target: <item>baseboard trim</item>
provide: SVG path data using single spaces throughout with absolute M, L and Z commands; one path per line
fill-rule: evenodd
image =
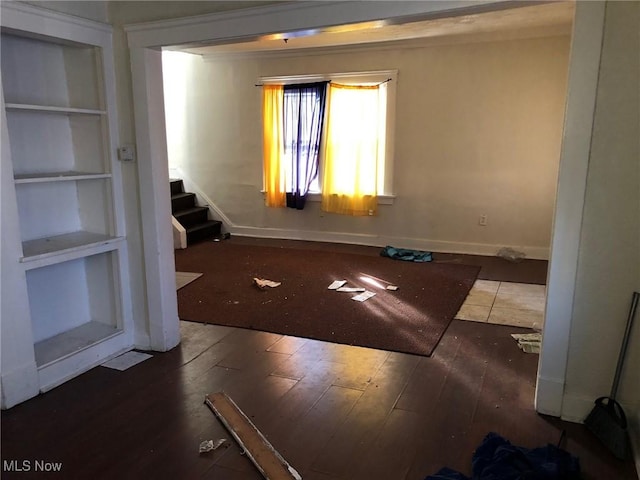
M 181 168 L 170 168 L 170 176 L 182 179 L 186 190 L 195 193 L 200 203 L 208 207 L 213 217 L 222 221 L 225 230 L 235 235 L 262 238 L 270 238 L 352 244 L 374 246 L 381 246 L 392 245 L 398 247 L 436 252 L 488 256 L 496 256 L 499 250 L 504 247 L 508 247 L 525 254 L 526 259 L 548 260 L 550 256 L 550 247 L 542 247 L 515 245 L 499 245 L 465 242 L 443 241 L 412 237 L 399 237 L 391 235 L 364 234 L 345 232 L 330 232 L 314 230 L 302 230 L 286 228 L 272 228 L 236 225 L 221 210 Z
M 535 396 L 535 408 L 538 413 L 556 417 L 560 417 L 562 412 L 564 389 L 564 382 L 559 379 L 548 378 L 538 375 Z
M 31 363 L 22 366 L 10 372 L 3 373 L 0 378 L 1 406 L 2 409 L 7 409 L 25 401 L 38 395 L 40 391 L 38 372 L 35 363 Z
M 582 395 L 565 394 L 563 401 L 561 419 L 575 423 L 583 423 L 586 418 L 593 409 L 595 398 L 580 396 Z
M 348 233 L 342 232 L 331 232 L 304 230 L 298 230 L 231 225 L 228 228 L 233 235 L 262 238 L 274 238 L 292 240 L 298 240 L 342 243 L 383 247 L 387 245 L 392 245 L 397 247 L 445 253 L 451 253 L 490 256 L 495 256 L 501 248 L 508 245 L 494 245 L 473 243 L 451 242 L 409 237 L 400 237 L 384 235 Z M 509 246 L 515 250 L 525 253 L 527 259 L 549 260 L 549 248 L 533 247 Z

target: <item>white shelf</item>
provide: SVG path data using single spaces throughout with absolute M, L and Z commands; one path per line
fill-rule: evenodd
M 133 331 L 121 171 L 115 155 L 118 144 L 111 27 L 60 14 L 51 15 L 45 10 L 26 5 L 8 6 L 2 1 L 0 62 L 2 73 L 1 92 L 5 115 L 0 127 L 8 148 L 3 145 L 2 161 L 3 275 L 10 279 L 11 289 L 2 289 L 3 324 L 2 333 L 10 333 L 14 348 L 2 357 L 2 406 L 11 406 L 72 378 L 133 346 Z M 5 276 L 5 258 L 10 269 Z
M 77 252 L 99 246 L 110 245 L 122 241 L 123 237 L 115 237 L 107 235 L 83 231 L 79 231 L 70 233 L 23 242 L 23 256 L 20 261 L 24 263 L 31 262 L 69 253 Z
M 94 115 L 107 115 L 105 110 L 79 108 L 37 105 L 14 103 L 6 103 L 5 106 L 7 110 L 31 111 L 35 112 L 46 113 L 71 114 Z
M 122 333 L 122 331 L 112 326 L 95 321 L 91 321 L 50 338 L 39 342 L 34 345 L 36 363 L 38 368 L 42 368 L 56 361 L 58 361 L 110 338 L 114 336 Z
M 29 173 L 16 175 L 14 178 L 16 184 L 31 183 L 60 182 L 64 182 L 80 180 L 96 180 L 102 178 L 111 178 L 111 173 L 95 173 L 70 171 L 68 172 L 36 173 Z
M 112 175 L 108 173 L 96 173 L 73 171 L 66 171 L 62 172 L 41 173 L 25 174 L 21 174 L 15 175 L 14 179 L 16 184 L 42 183 L 47 182 L 74 181 L 83 180 L 89 180 L 107 178 L 111 178 Z

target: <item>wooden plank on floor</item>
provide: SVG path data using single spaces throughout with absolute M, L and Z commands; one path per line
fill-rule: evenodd
M 274 448 L 262 434 L 227 395 L 222 392 L 207 395 L 206 403 L 223 423 L 236 440 L 244 449 L 247 455 L 267 480 L 301 480 L 302 478 L 298 473 Z

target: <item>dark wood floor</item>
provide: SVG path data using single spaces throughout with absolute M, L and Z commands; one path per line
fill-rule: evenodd
M 445 465 L 470 474 L 472 452 L 489 430 L 499 433 L 518 445 L 533 447 L 558 442 L 564 428 L 567 432 L 565 448 L 580 457 L 585 479 L 636 479 L 634 464 L 616 461 L 584 427 L 536 414 L 532 405 L 538 356 L 521 352 L 509 335 L 522 329 L 454 320 L 431 358 L 336 344 L 254 331 L 182 322 L 182 345 L 123 372 L 98 367 L 49 392 L 2 413 L 2 460 L 30 461 L 31 473 L 2 474 L 2 478 L 122 479 L 127 478 L 258 480 L 261 476 L 232 440 L 227 447 L 201 456 L 197 448 L 203 440 L 231 437 L 203 402 L 205 394 L 223 390 L 228 393 L 305 480 L 421 480 Z M 62 474 L 34 474 L 35 460 L 62 462 Z

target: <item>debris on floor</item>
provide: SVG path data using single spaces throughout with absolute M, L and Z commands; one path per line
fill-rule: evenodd
M 352 293 L 365 292 L 366 289 L 361 287 L 341 287 L 336 289 L 337 292 L 345 292 Z
M 388 257 L 393 259 L 406 261 L 417 262 L 432 262 L 432 253 L 430 252 L 400 248 L 396 248 L 391 246 L 385 246 L 380 254 L 381 256 Z
M 226 443 L 228 439 L 222 438 L 215 441 L 211 440 L 202 441 L 199 447 L 199 453 L 206 453 L 215 450 Z
M 396 285 L 389 285 L 385 288 L 388 290 L 393 291 L 397 291 L 399 287 Z
M 332 282 L 328 287 L 329 290 L 336 290 L 344 286 L 347 282 L 346 280 L 336 280 Z
M 140 352 L 133 351 L 129 351 L 106 362 L 101 365 L 105 367 L 117 370 L 122 371 L 126 370 L 135 365 L 152 357 L 152 355 Z
M 542 337 L 542 333 L 533 333 L 529 334 L 511 334 L 512 338 L 516 340 L 518 344 L 518 347 L 526 353 L 534 353 L 539 354 L 540 352 Z
M 213 412 L 220 420 L 238 443 L 240 447 L 264 477 L 270 480 L 302 480 L 300 474 L 282 457 L 229 396 L 222 392 L 206 395 L 205 402 Z
M 266 288 L 264 287 L 269 287 L 273 288 L 277 287 L 281 285 L 281 282 L 277 282 L 270 280 L 266 279 L 256 278 L 254 276 L 253 280 L 255 285 L 262 289 Z
M 497 252 L 496 256 L 506 260 L 513 263 L 517 263 L 523 260 L 527 255 L 523 252 L 517 251 L 512 248 L 508 247 L 503 247 Z
M 496 433 L 490 432 L 484 439 L 473 455 L 472 464 L 472 480 L 518 479 L 529 478 L 539 480 L 579 480 L 581 477 L 579 459 L 568 452 L 552 444 L 542 447 L 532 449 L 516 446 Z M 434 475 L 427 476 L 424 480 L 471 480 L 461 473 L 449 468 L 443 468 Z
M 365 290 L 364 292 L 351 298 L 351 299 L 359 302 L 363 302 L 376 295 L 374 292 L 368 291 Z

